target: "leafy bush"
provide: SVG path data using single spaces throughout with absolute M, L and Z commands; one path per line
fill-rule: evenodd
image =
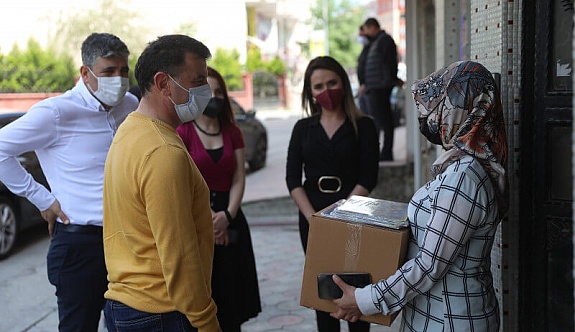
M 236 50 L 226 50 L 218 48 L 209 63 L 210 66 L 218 71 L 224 79 L 228 90 L 233 91 L 241 90 L 243 88 L 242 75 L 242 67 L 239 61 L 239 52 Z
M 272 96 L 278 96 L 278 77 L 284 74 L 286 70 L 286 66 L 277 54 L 271 61 L 264 61 L 261 54 L 260 50 L 256 48 L 252 48 L 248 52 L 246 64 L 246 68 L 248 71 L 253 73 L 253 87 L 254 95 L 261 97 Z
M 362 47 L 357 41 L 358 27 L 362 24 L 365 17 L 365 9 L 361 6 L 355 5 L 356 1 L 346 0 L 316 0 L 315 6 L 311 10 L 312 17 L 311 22 L 316 30 L 321 30 L 328 29 L 329 55 L 337 60 L 347 70 L 353 70 L 357 65 L 357 58 L 361 51 Z M 327 17 L 324 16 L 324 5 L 327 6 Z
M 257 48 L 252 47 L 248 49 L 246 64 L 246 70 L 253 73 L 264 68 L 265 66 L 263 62 L 260 50 Z
M 266 66 L 268 71 L 269 72 L 277 76 L 280 76 L 284 74 L 286 70 L 286 67 L 284 63 L 280 58 L 280 57 L 276 55 Z
M 286 67 L 283 61 L 277 55 L 270 61 L 265 61 L 262 57 L 260 50 L 257 48 L 252 48 L 248 50 L 246 66 L 247 71 L 254 73 L 258 72 L 263 71 L 267 72 L 276 76 L 280 76 L 285 73 Z
M 29 38 L 26 50 L 22 51 L 15 45 L 8 55 L 0 55 L 0 92 L 7 93 L 40 92 L 62 92 L 67 90 L 74 86 L 76 72 L 74 69 L 72 58 L 64 56 L 57 56 L 55 50 L 43 50 L 35 40 Z

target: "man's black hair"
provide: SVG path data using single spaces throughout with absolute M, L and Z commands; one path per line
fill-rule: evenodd
M 185 57 L 188 52 L 206 60 L 211 57 L 210 51 L 204 44 L 197 40 L 188 36 L 175 34 L 176 35 L 167 35 L 159 37 L 154 41 L 148 44 L 140 56 L 135 67 L 135 76 L 143 97 L 152 86 L 154 77 L 157 72 L 165 72 L 173 76 L 178 76 L 180 68 L 185 65 Z
M 380 29 L 380 25 L 377 19 L 372 17 L 371 17 L 367 19 L 364 24 L 366 26 L 374 26 Z
M 117 36 L 107 33 L 93 33 L 87 37 L 82 44 L 81 49 L 82 64 L 91 68 L 95 65 L 97 57 L 107 58 L 114 57 L 122 57 L 127 59 L 130 53 L 125 43 L 120 40 Z

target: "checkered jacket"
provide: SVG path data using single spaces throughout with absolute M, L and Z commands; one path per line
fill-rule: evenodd
M 375 284 L 356 291 L 357 303 L 364 314 L 382 312 L 386 314 L 403 309 L 401 331 L 499 331 L 499 311 L 490 270 L 490 254 L 499 219 L 495 190 L 489 177 L 479 163 L 471 157 L 465 157 L 454 163 L 415 193 L 409 204 L 408 213 L 412 235 L 407 262 L 392 276 Z

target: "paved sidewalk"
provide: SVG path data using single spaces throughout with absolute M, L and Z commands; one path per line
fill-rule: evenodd
M 305 257 L 300 242 L 298 228 L 296 222 L 288 222 L 284 224 L 277 223 L 272 226 L 257 225 L 251 226 L 251 231 L 255 254 L 263 309 L 259 316 L 243 324 L 242 332 L 279 331 L 308 332 L 316 331 L 315 312 L 299 305 L 301 286 Z M 398 317 L 392 326 L 388 327 L 372 324 L 371 332 L 394 332 L 399 330 L 400 317 Z M 342 321 L 341 326 L 341 331 L 348 331 L 347 324 Z
M 298 228 L 293 216 L 286 216 L 284 223 L 276 221 L 268 223 L 263 222 L 263 218 L 255 218 L 260 221 L 250 226 L 256 259 L 262 305 L 262 312 L 255 318 L 242 325 L 242 332 L 269 332 L 280 331 L 309 332 L 316 331 L 315 315 L 314 311 L 299 305 L 303 268 L 305 258 L 300 244 Z M 54 302 L 54 311 L 44 317 L 38 317 L 38 324 L 25 331 L 36 332 L 50 332 L 57 331 L 57 311 Z M 400 317 L 398 317 L 391 328 L 372 324 L 371 332 L 398 332 Z M 348 331 L 346 322 L 341 322 L 342 331 Z M 102 324 L 100 332 L 106 331 Z M 274 209 L 270 201 L 269 209 Z M 282 204 L 280 199 L 278 204 Z

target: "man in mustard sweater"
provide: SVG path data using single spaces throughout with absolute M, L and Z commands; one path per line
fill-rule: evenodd
M 104 249 L 109 281 L 105 309 L 106 323 L 109 331 L 115 331 L 127 326 L 139 331 L 149 331 L 158 326 L 163 331 L 220 331 L 216 315 L 217 308 L 211 297 L 211 275 L 214 243 L 212 219 L 209 202 L 209 189 L 174 128 L 182 123 L 191 121 L 201 114 L 211 97 L 211 91 L 207 81 L 206 59 L 211 56 L 207 47 L 195 39 L 181 35 L 170 35 L 160 37 L 148 45 L 136 63 L 135 75 L 142 94 L 141 104 L 123 123 L 115 136 L 106 161 L 104 184 Z

